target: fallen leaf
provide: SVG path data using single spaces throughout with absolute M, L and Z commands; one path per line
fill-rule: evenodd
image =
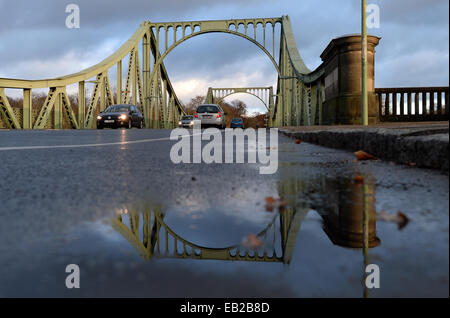
M 377 160 L 377 158 L 370 154 L 364 151 L 361 150 L 354 153 L 357 159 L 358 160 L 362 161 L 363 160 Z
M 395 214 L 387 213 L 386 211 L 382 210 L 381 210 L 379 214 L 377 216 L 377 220 L 380 220 L 388 222 L 397 223 L 398 225 L 398 229 L 401 230 L 406 226 L 409 221 L 409 219 L 403 212 L 399 211 Z
M 398 225 L 398 229 L 401 230 L 406 226 L 409 221 L 409 219 L 405 214 L 400 211 L 398 211 L 397 214 Z
M 253 233 L 249 233 L 246 237 L 244 237 L 242 241 L 242 245 L 248 249 L 257 249 L 263 246 L 264 244 L 264 242 L 255 235 Z
M 362 183 L 364 181 L 364 177 L 357 175 L 359 176 L 355 176 L 354 179 L 355 183 Z
M 272 197 L 267 197 L 265 198 L 266 204 L 266 211 L 269 212 L 273 212 L 274 207 L 273 205 L 275 201 L 276 200 Z
M 274 204 L 272 203 L 276 200 L 272 197 L 266 197 L 265 199 L 266 203 Z
M 285 201 L 281 198 L 276 199 L 272 197 L 267 197 L 265 198 L 266 204 L 266 211 L 269 212 L 273 212 L 274 208 L 285 209 L 283 208 L 287 205 L 286 201 Z

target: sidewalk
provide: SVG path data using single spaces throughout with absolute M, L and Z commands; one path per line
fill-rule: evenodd
M 449 169 L 449 121 L 444 122 L 425 122 L 403 123 L 383 123 L 366 127 L 350 125 L 332 126 L 319 126 L 285 127 L 279 128 L 280 132 L 293 138 L 297 138 L 303 141 L 334 148 L 343 149 L 351 151 L 363 150 L 373 155 L 382 160 L 391 161 L 401 164 L 411 164 L 419 167 L 439 169 L 448 173 Z

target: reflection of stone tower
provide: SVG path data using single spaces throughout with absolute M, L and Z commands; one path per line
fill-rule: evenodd
M 261 248 L 249 249 L 244 247 L 239 244 L 222 248 L 212 248 L 195 244 L 181 237 L 170 228 L 164 221 L 164 213 L 160 207 L 147 207 L 142 211 L 136 210 L 122 214 L 112 220 L 112 227 L 128 241 L 144 259 L 163 258 L 181 258 L 240 261 L 277 262 L 289 263 L 291 259 L 294 245 L 300 223 L 299 218 L 295 216 L 292 209 L 281 212 L 275 216 L 265 229 L 256 236 L 265 243 Z M 277 232 L 277 223 L 278 219 L 281 225 L 280 232 Z
M 380 240 L 376 235 L 376 220 L 375 199 L 374 195 L 375 189 L 373 181 L 355 182 L 351 179 L 338 184 L 334 190 L 327 187 L 327 191 L 336 191 L 338 200 L 337 205 L 334 205 L 332 209 L 327 209 L 329 212 L 323 215 L 324 223 L 324 230 L 334 244 L 345 247 L 360 248 L 364 248 L 364 228 L 365 214 L 368 219 L 368 247 L 374 247 L 380 244 Z
M 302 221 L 310 209 L 315 209 L 322 217 L 324 221 L 324 230 L 333 243 L 344 247 L 359 248 L 363 248 L 364 230 L 364 224 L 367 224 L 368 243 L 368 247 L 374 247 L 380 244 L 380 241 L 376 234 L 375 188 L 373 180 L 367 179 L 366 181 L 358 183 L 350 179 L 342 180 L 341 179 L 335 180 L 323 179 L 304 181 L 300 179 L 285 178 L 278 185 L 280 195 L 288 202 L 288 206 L 296 208 L 287 209 L 281 219 L 289 219 L 290 228 L 299 230 L 300 225 L 296 223 L 296 217 Z M 284 226 L 282 221 L 282 231 L 285 231 L 284 237 L 288 238 L 288 227 Z M 297 202 L 300 194 L 304 198 L 301 202 Z

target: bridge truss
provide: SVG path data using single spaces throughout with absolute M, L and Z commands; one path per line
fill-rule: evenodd
M 302 125 L 321 124 L 321 113 L 324 96 L 324 69 L 321 64 L 315 71 L 310 71 L 303 62 L 296 45 L 289 17 L 285 16 L 278 18 L 237 19 L 223 20 L 153 23 L 148 21 L 143 22 L 133 36 L 113 54 L 101 62 L 77 73 L 51 79 L 31 80 L 0 78 L 0 127 L 22 129 L 65 128 L 83 129 L 94 128 L 97 114 L 113 103 L 132 103 L 138 105 L 144 115 L 146 128 L 173 128 L 184 111 L 171 83 L 164 64 L 165 57 L 180 44 L 196 36 L 209 33 L 225 33 L 241 37 L 251 42 L 264 52 L 272 63 L 278 75 L 276 91 L 273 103 L 269 105 L 269 122 L 271 126 Z M 4 89 L 18 89 L 23 91 L 23 104 L 21 109 L 12 109 Z M 43 104 L 33 109 L 32 94 L 34 89 L 47 89 L 48 93 Z M 70 85 L 78 85 L 77 107 L 73 107 L 67 93 Z M 109 72 L 115 68 L 116 76 L 114 93 Z M 128 60 L 124 86 L 122 62 Z M 92 85 L 90 98 L 86 99 L 87 85 Z M 257 28 L 262 28 L 263 32 L 262 38 L 257 36 Z M 276 25 L 281 25 L 280 34 L 276 35 Z
M 292 258 L 294 248 L 300 225 L 308 210 L 304 209 L 300 212 L 290 208 L 276 214 L 270 223 L 261 232 L 256 235 L 264 244 L 260 247 L 254 249 L 247 247 L 241 243 L 222 248 L 202 246 L 189 241 L 178 234 L 167 225 L 164 220 L 165 213 L 161 207 L 147 207 L 141 210 L 132 210 L 113 219 L 111 225 L 119 233 L 133 246 L 143 259 L 173 258 L 211 260 L 269 262 L 278 262 L 289 264 Z

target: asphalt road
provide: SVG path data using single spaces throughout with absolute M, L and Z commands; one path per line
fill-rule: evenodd
M 370 297 L 433 296 L 448 297 L 449 235 L 449 177 L 436 171 L 378 161 L 354 163 L 354 154 L 304 143 L 296 145 L 292 139 L 279 135 L 279 167 L 277 173 L 270 175 L 259 175 L 260 164 L 173 164 L 169 155 L 174 142 L 169 140 L 170 130 L 0 131 L 0 296 L 57 296 L 218 297 L 335 297 L 361 297 L 365 291 L 360 282 L 365 269 L 362 249 L 344 247 L 334 244 L 324 230 L 324 216 L 353 200 L 353 180 L 356 175 L 364 176 L 374 194 L 376 212 L 396 213 L 400 210 L 409 217 L 409 223 L 401 230 L 393 222 L 377 221 L 376 234 L 381 243 L 369 251 L 369 261 L 379 265 L 381 272 L 381 288 L 368 291 Z M 221 247 L 241 243 L 249 233 L 259 233 L 278 214 L 265 211 L 265 197 L 284 197 L 293 213 L 303 213 L 290 264 L 275 263 L 159 258 L 145 260 L 125 238 L 111 227 L 110 221 L 124 211 L 139 206 L 157 206 L 164 210 L 166 223 L 183 238 L 202 246 Z M 81 289 L 66 289 L 66 264 L 78 264 L 81 270 Z

